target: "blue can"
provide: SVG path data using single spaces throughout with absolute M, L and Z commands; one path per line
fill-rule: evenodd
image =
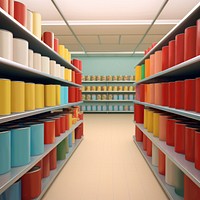
M 68 136 L 69 147 L 72 147 L 72 134 L 71 132 Z
M 61 93 L 60 91 L 61 98 L 60 96 L 61 101 L 61 105 L 64 105 L 65 103 L 65 86 L 61 86 Z
M 18 181 L 11 186 L 3 193 L 2 194 L 1 196 L 0 194 L 0 200 L 21 200 L 21 180 Z
M 0 174 L 3 174 L 9 172 L 11 168 L 11 135 L 10 131 L 4 130 L 6 131 L 1 130 L 3 131 L 0 131 Z
M 31 147 L 30 144 L 30 127 L 25 127 L 21 128 L 11 129 L 11 165 L 12 167 L 16 167 L 26 165 L 31 162 L 30 155 L 31 155 L 30 152 Z

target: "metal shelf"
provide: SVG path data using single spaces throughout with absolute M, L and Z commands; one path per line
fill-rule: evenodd
M 51 171 L 50 174 L 50 176 L 46 178 L 42 179 L 42 191 L 39 197 L 34 200 L 38 200 L 42 199 L 42 198 L 57 176 L 68 161 L 80 144 L 82 142 L 83 138 L 80 139 L 77 139 L 75 143 L 70 149 L 69 147 L 69 153 L 66 154 L 66 159 L 61 161 L 57 161 L 57 167 L 56 169 Z
M 20 178 L 28 171 L 34 166 L 44 157 L 53 149 L 64 139 L 84 121 L 81 121 L 83 120 L 79 121 L 74 125 L 71 127 L 72 128 L 61 135 L 62 136 L 56 137 L 55 143 L 51 144 L 45 145 L 45 149 L 43 154 L 38 156 L 35 156 L 31 157 L 31 162 L 27 165 L 19 167 L 12 168 L 11 171 L 3 175 L 0 175 L 0 194 L 3 192 L 15 182 Z
M 135 83 L 135 81 L 82 81 L 82 83 L 95 83 L 93 84 L 98 83 Z
M 200 171 L 196 169 L 195 170 L 194 163 L 192 162 L 188 162 L 190 161 L 185 160 L 185 155 L 177 153 L 174 151 L 174 147 L 166 145 L 165 141 L 160 141 L 159 138 L 155 137 L 144 128 L 143 124 L 139 124 L 135 123 L 138 128 L 151 140 L 153 144 L 157 146 L 175 165 L 179 168 L 195 183 L 200 187 Z
M 142 143 L 141 142 L 137 142 L 134 136 L 133 135 L 133 139 L 137 147 L 142 155 L 149 166 L 152 172 L 162 187 L 166 194 L 169 198 L 171 200 L 183 200 L 183 197 L 180 196 L 175 193 L 175 191 L 174 187 L 173 187 L 169 185 L 165 182 L 165 176 L 162 175 L 158 173 L 158 168 L 152 165 L 152 158 L 146 155 L 146 153 L 143 149 L 142 147 Z
M 128 102 L 132 103 L 134 101 L 132 100 L 83 100 L 83 102 L 88 102 L 86 103 L 93 102 Z
M 135 91 L 82 91 L 82 93 L 118 93 L 116 94 L 121 93 L 135 93 Z
M 138 100 L 133 100 L 134 103 L 144 105 L 144 106 L 153 108 L 164 111 L 172 113 L 186 117 L 191 118 L 196 120 L 200 120 L 200 113 L 189 111 L 182 110 L 168 107 L 164 106 L 154 105 L 156 104 L 151 104 L 143 102 L 137 101 Z
M 23 26 L 16 20 L 7 13 L 2 9 L 0 7 L 0 20 L 1 18 L 0 28 L 3 29 L 7 30 L 13 33 L 13 36 L 16 38 L 21 38 L 29 42 L 29 48 L 33 50 L 35 52 L 42 54 L 42 56 L 46 56 L 50 58 L 52 60 L 54 60 L 59 64 L 68 68 L 79 72 L 82 73 L 82 72 L 70 63 L 69 63 L 60 56 L 60 55 L 50 48 L 50 47 L 40 40 L 35 36 L 27 29 Z
M 12 80 L 19 80 L 27 82 L 41 83 L 46 84 L 58 84 L 64 86 L 69 86 L 82 87 L 82 85 L 77 84 L 48 74 L 44 73 L 32 68 L 23 65 L 0 57 L 0 78 L 8 78 Z
M 190 27 L 188 26 L 196 25 L 196 21 L 199 19 L 200 7 L 200 3 L 198 3 L 181 21 L 170 31 L 157 43 L 155 47 L 151 49 L 149 53 L 144 56 L 138 63 L 136 66 L 139 65 L 143 64 L 145 59 L 149 58 L 150 55 L 154 53 L 158 50 L 161 50 L 163 46 L 168 45 L 168 43 L 169 41 L 174 39 L 177 34 L 182 33 L 184 32 L 185 28 Z
M 186 79 L 189 78 L 195 78 L 200 76 L 199 64 L 200 60 L 200 56 L 196 56 L 196 57 L 174 66 L 174 67 L 167 69 L 151 76 L 141 80 L 133 84 L 135 85 L 143 83 L 148 83 L 163 82 L 161 81 L 166 82 Z
M 40 114 L 47 112 L 54 111 L 52 110 L 57 110 L 67 108 L 78 105 L 84 102 L 80 101 L 79 102 L 71 103 L 63 105 L 56 106 L 52 107 L 46 107 L 41 109 L 37 109 L 32 111 L 27 111 L 22 113 L 18 113 L 4 116 L 0 116 L 0 124 L 3 123 L 11 121 L 18 119 L 19 119 L 35 115 Z

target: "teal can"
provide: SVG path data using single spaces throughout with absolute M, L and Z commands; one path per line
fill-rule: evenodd
M 16 167 L 26 165 L 31 162 L 30 154 L 31 156 L 30 151 L 31 148 L 30 143 L 30 127 L 25 127 L 21 128 L 11 129 L 11 165 L 12 167 Z
M 67 104 L 68 104 L 68 87 L 66 86 L 64 86 L 64 103 Z
M 65 103 L 65 86 L 61 86 L 61 90 L 60 94 L 61 98 L 60 96 L 61 104 L 62 105 L 66 104 Z
M 69 147 L 72 147 L 72 134 L 71 132 L 68 136 Z
M 11 168 L 11 135 L 10 131 L 4 130 L 5 131 L 1 130 L 3 131 L 0 130 L 0 174 L 3 174 L 9 172 Z

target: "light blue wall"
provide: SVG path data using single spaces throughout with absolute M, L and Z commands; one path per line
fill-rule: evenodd
M 82 60 L 83 66 L 83 75 L 134 75 L 134 67 L 142 58 L 142 56 L 132 57 L 134 56 L 74 56 L 74 58 L 78 58 L 78 59 Z

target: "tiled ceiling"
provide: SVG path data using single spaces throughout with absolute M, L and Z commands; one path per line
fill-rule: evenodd
M 117 0 L 83 0 L 85 1 L 77 0 L 53 0 L 57 5 L 70 25 L 71 28 L 84 48 L 86 52 L 131 52 L 134 50 L 138 43 L 141 43 L 136 50 L 137 51 L 143 51 L 149 47 L 153 42 L 157 42 L 169 31 L 174 27 L 176 23 L 184 17 L 193 7 L 199 3 L 199 0 L 174 0 L 168 1 L 158 18 L 156 22 L 149 31 L 142 42 L 141 39 L 149 27 L 151 22 L 155 17 L 163 4 L 164 4 L 165 0 Z M 82 52 L 83 50 L 71 31 L 65 24 L 62 18 L 50 0 L 36 0 L 32 1 L 28 0 L 19 0 L 27 5 L 30 10 L 36 11 L 42 13 L 43 24 L 42 31 L 50 31 L 54 32 L 56 37 L 59 38 L 60 44 L 64 44 L 71 52 Z M 128 22 L 138 22 L 133 24 L 125 24 Z M 96 22 L 103 22 L 103 24 L 96 24 Z M 165 22 L 165 24 L 158 24 L 158 22 Z M 168 21 L 172 20 L 173 24 Z M 107 22 L 111 22 L 110 24 L 106 24 Z

